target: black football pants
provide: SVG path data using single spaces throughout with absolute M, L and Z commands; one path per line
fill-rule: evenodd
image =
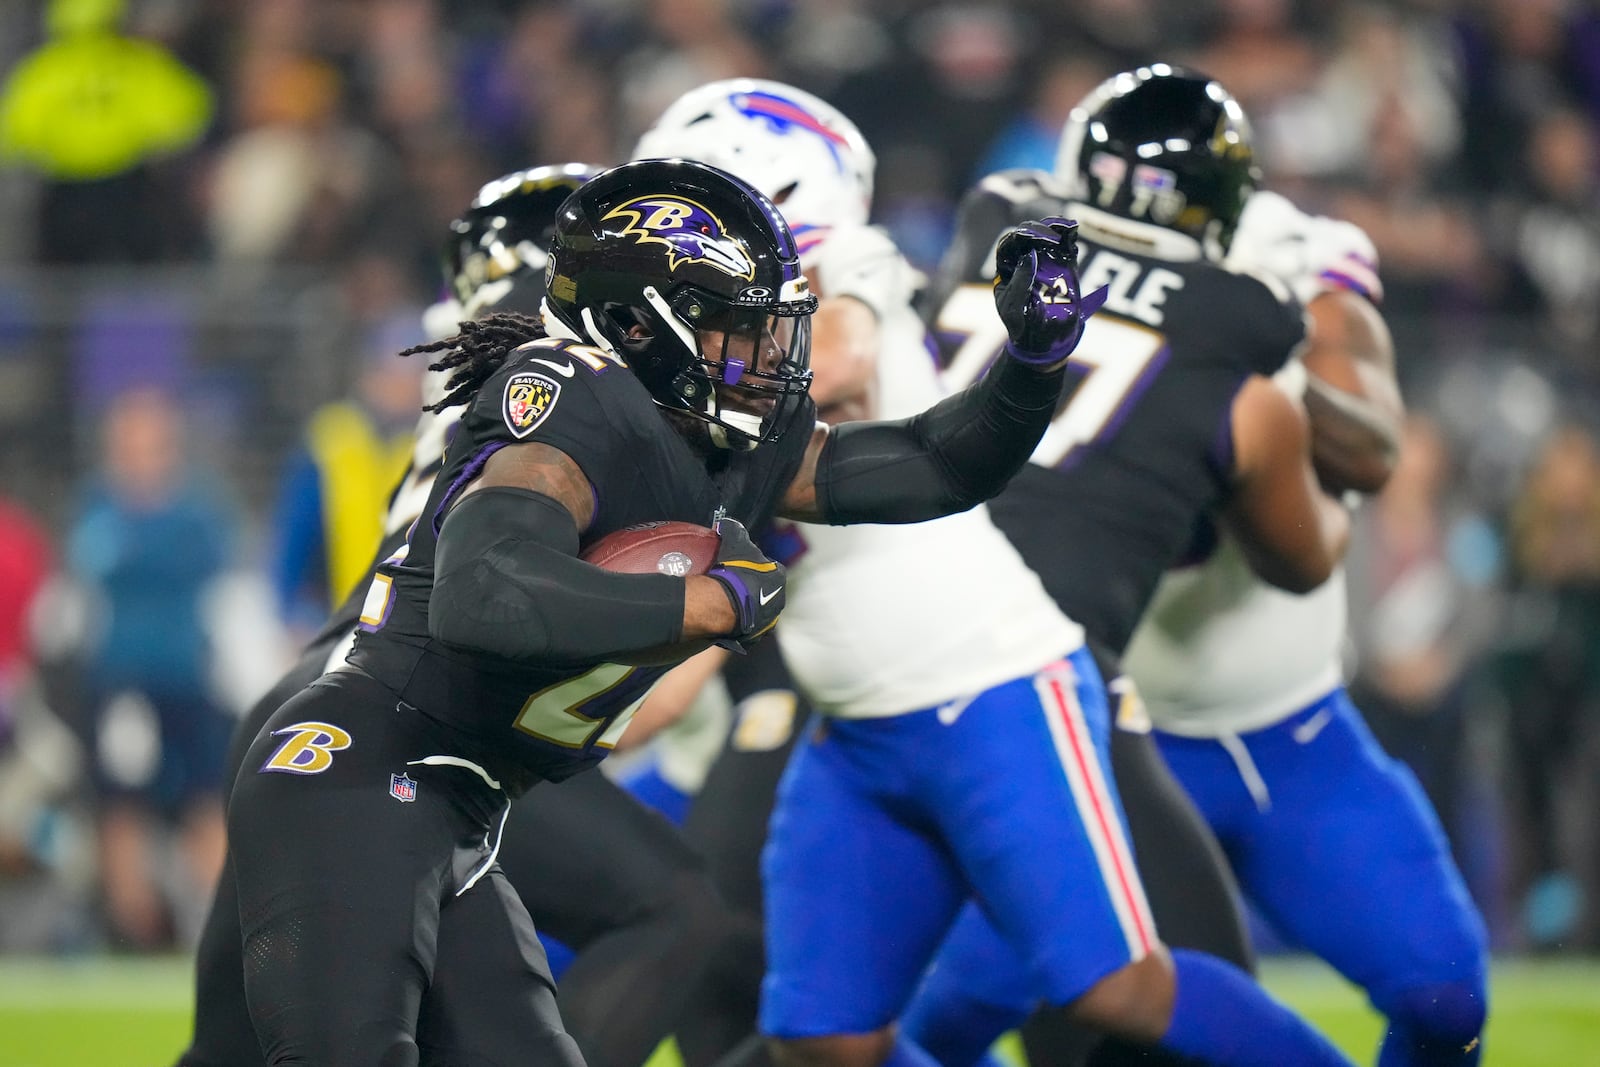
M 568 1030 L 578 1042 L 590 1067 L 637 1067 L 673 1027 L 700 974 L 729 932 L 723 908 L 699 861 L 674 828 L 599 773 L 584 773 L 558 785 L 541 785 L 515 803 L 500 847 L 499 862 L 540 927 L 579 952 L 560 984 L 560 1007 Z M 238 906 L 231 850 L 198 949 L 195 1033 L 179 1067 L 259 1067 L 263 1062 L 244 999 Z M 309 652 L 240 726 L 230 757 L 230 776 L 242 764 L 246 747 L 278 706 L 320 675 L 329 647 L 325 643 Z
M 247 1004 L 267 1063 L 331 1067 L 416 1067 L 421 1064 L 494 1065 L 516 1062 L 581 1066 L 581 1055 L 562 1027 L 547 963 L 527 912 L 493 863 L 510 802 L 486 773 L 468 766 L 418 764 L 429 757 L 454 756 L 449 733 L 416 712 L 397 709 L 393 692 L 360 673 L 334 673 L 313 683 L 276 712 L 248 750 L 229 803 L 228 823 L 239 902 Z

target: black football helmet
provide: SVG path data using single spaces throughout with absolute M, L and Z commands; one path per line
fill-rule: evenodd
M 578 337 L 619 357 L 643 383 L 659 406 L 703 420 L 718 447 L 746 449 L 774 439 L 791 422 L 809 388 L 810 315 L 818 305 L 805 280 L 791 232 L 773 204 L 754 187 L 710 165 L 678 159 L 645 159 L 609 169 L 582 186 L 561 206 L 550 251 L 546 300 L 550 313 Z
M 462 306 L 464 317 L 474 318 L 487 306 L 537 315 L 542 298 L 549 247 L 559 207 L 573 191 L 602 169 L 585 164 L 572 163 L 514 171 L 484 184 L 462 217 L 452 221 L 441 259 L 445 280 L 451 294 Z
M 1060 139 L 1056 169 L 1076 200 L 1118 216 L 1175 230 L 1198 239 L 1211 259 L 1223 258 L 1247 198 L 1259 182 L 1249 121 L 1240 105 L 1221 84 L 1205 76 L 1160 63 L 1108 78 L 1073 110 Z

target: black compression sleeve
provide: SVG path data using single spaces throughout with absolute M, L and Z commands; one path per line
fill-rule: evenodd
M 430 634 L 441 642 L 514 660 L 581 663 L 679 641 L 686 595 L 684 579 L 660 574 L 612 573 L 576 558 L 580 538 L 571 515 L 555 499 L 523 489 L 496 486 L 466 495 L 448 514 L 438 536 L 434 584 L 429 603 Z
M 997 494 L 1030 456 L 1055 413 L 1064 380 L 1064 368 L 1044 373 L 1003 354 L 982 380 L 907 420 L 844 423 L 832 429 L 817 462 L 816 484 L 819 509 L 826 523 L 915 523 L 969 509 Z

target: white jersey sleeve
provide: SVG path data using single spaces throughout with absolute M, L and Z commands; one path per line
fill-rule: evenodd
M 910 305 L 916 290 L 922 280 L 919 272 L 908 263 L 885 231 L 873 226 L 834 227 L 822 242 L 805 257 L 804 266 L 818 292 L 825 297 L 848 296 L 858 299 L 874 311 L 880 322 L 885 322 Z
M 1229 268 L 1273 276 L 1287 283 L 1303 305 L 1325 292 L 1340 290 L 1354 291 L 1379 304 L 1384 293 L 1378 274 L 1378 256 L 1372 241 L 1357 225 L 1344 221 L 1305 213 L 1280 194 L 1260 190 L 1248 198 L 1225 262 Z

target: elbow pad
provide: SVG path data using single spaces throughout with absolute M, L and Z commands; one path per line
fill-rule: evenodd
M 440 529 L 435 556 L 435 579 L 429 603 L 429 633 L 444 643 L 513 660 L 562 664 L 606 661 L 607 657 L 676 642 L 681 638 L 685 595 L 685 580 L 661 574 L 624 574 L 607 571 L 578 559 L 579 535 L 571 515 L 555 500 L 532 491 L 497 486 L 467 495 L 450 511 Z
M 846 423 L 832 429 L 819 457 L 816 478 L 818 506 L 824 521 L 833 524 L 918 522 L 970 509 L 998 494 L 1030 456 L 1057 411 L 1065 378 L 1064 367 L 1043 373 L 1003 354 L 981 380 L 908 420 Z

